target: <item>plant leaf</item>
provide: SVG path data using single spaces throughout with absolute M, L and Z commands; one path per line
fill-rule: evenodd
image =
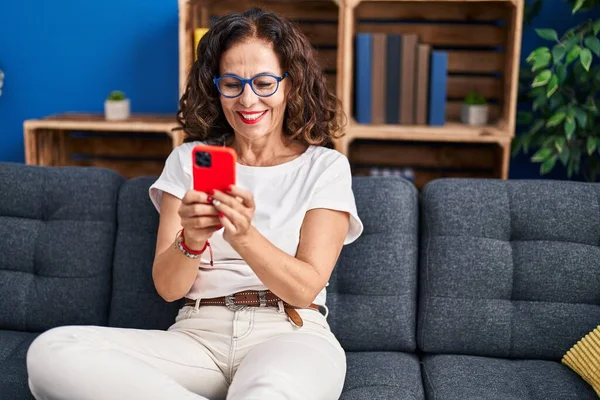
M 547 67 L 550 62 L 552 58 L 551 54 L 549 53 L 544 53 L 537 56 L 536 57 L 531 70 L 533 72 Z
M 582 49 L 581 48 L 579 45 L 574 45 L 567 55 L 565 62 L 567 64 L 571 63 L 572 62 L 579 57 L 580 54 Z
M 569 140 L 572 138 L 576 128 L 576 124 L 574 119 L 570 117 L 567 117 L 564 122 L 564 128 L 567 140 Z
M 564 83 L 566 79 L 567 75 L 567 69 L 566 65 L 562 64 L 558 64 L 557 66 L 556 64 L 555 72 L 558 78 L 558 81 L 559 85 Z
M 585 48 L 581 50 L 580 57 L 580 61 L 582 66 L 583 66 L 586 71 L 589 71 L 592 61 L 592 55 L 590 49 L 586 48 Z
M 580 109 L 582 108 L 574 107 L 574 113 L 578 124 L 581 128 L 585 128 L 587 121 L 587 114 L 584 110 Z
M 582 7 L 585 2 L 585 0 L 577 0 L 573 8 L 572 13 L 573 14 L 574 14 Z
M 550 97 L 557 91 L 558 87 L 558 78 L 556 74 L 552 74 L 547 86 L 547 95 L 548 99 Z
M 537 119 L 530 129 L 529 130 L 527 134 L 529 135 L 533 135 L 537 133 L 540 129 L 544 127 L 545 123 L 545 120 L 543 119 Z
M 564 137 L 560 137 L 556 139 L 554 143 L 556 150 L 557 148 L 558 153 L 562 153 L 565 148 L 566 143 L 566 139 Z
M 556 155 L 554 156 L 549 158 L 541 164 L 540 170 L 540 174 L 543 175 L 549 173 L 554 167 L 556 163 L 558 157 Z
M 600 19 L 599 19 L 595 21 L 593 25 L 593 31 L 594 35 L 597 35 L 600 30 Z
M 530 125 L 533 120 L 533 113 L 529 111 L 518 111 L 517 114 L 517 124 L 522 125 Z
M 552 50 L 552 57 L 553 61 L 555 64 L 561 61 L 564 56 L 566 55 L 567 51 L 566 47 L 562 44 L 558 43 L 560 44 L 555 45 Z
M 533 84 L 532 82 L 532 87 L 538 87 L 546 85 L 549 81 L 552 75 L 552 72 L 548 69 L 541 71 L 534 79 Z
M 549 158 L 552 154 L 552 149 L 548 148 L 543 148 L 539 150 L 531 157 L 531 162 L 542 162 Z
M 586 147 L 587 153 L 590 157 L 593 154 L 596 149 L 597 143 L 595 138 L 591 136 L 587 138 L 587 143 Z
M 542 38 L 548 40 L 558 41 L 558 37 L 557 32 L 553 29 L 535 29 L 535 32 Z
M 559 155 L 559 159 L 563 166 L 566 166 L 570 157 L 570 151 L 569 147 L 565 147 L 561 153 Z
M 585 46 L 598 56 L 600 56 L 600 40 L 595 36 L 589 36 L 584 39 L 584 42 Z
M 563 111 L 558 111 L 549 118 L 546 123 L 546 127 L 551 127 L 559 125 L 565 118 L 567 114 Z

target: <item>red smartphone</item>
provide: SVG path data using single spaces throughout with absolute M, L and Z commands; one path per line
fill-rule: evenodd
M 237 155 L 235 150 L 227 147 L 203 145 L 196 145 L 192 152 L 193 174 L 193 186 L 194 190 L 208 193 L 212 190 L 227 191 L 230 185 L 235 185 L 236 179 L 236 163 Z

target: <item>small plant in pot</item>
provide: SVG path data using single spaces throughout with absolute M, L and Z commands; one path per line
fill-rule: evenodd
M 471 91 L 465 98 L 461 108 L 461 119 L 462 123 L 472 125 L 484 125 L 488 123 L 488 105 L 486 100 L 482 94 L 476 91 Z
M 104 104 L 105 110 L 105 118 L 108 120 L 124 120 L 130 117 L 130 102 L 122 91 L 112 91 L 109 95 Z

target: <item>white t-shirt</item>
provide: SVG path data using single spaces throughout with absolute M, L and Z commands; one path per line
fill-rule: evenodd
M 351 171 L 347 158 L 338 151 L 319 146 L 311 146 L 301 155 L 288 163 L 267 167 L 254 167 L 236 164 L 236 185 L 251 192 L 254 197 L 256 208 L 252 223 L 257 230 L 277 247 L 291 256 L 296 256 L 301 228 L 306 212 L 311 209 L 322 208 L 344 211 L 350 213 L 350 228 L 343 244 L 349 244 L 358 238 L 363 230 L 363 225 L 357 214 L 354 196 L 351 186 Z M 223 229 L 215 232 L 209 240 L 214 253 L 214 266 L 210 267 L 208 250 L 202 255 L 197 278 L 186 297 L 194 299 L 219 297 L 247 290 L 263 290 L 267 289 L 243 259 L 223 238 Z M 187 191 L 192 189 L 192 148 L 202 142 L 183 143 L 172 151 L 159 178 L 149 189 L 150 198 L 159 212 L 162 193 L 167 192 L 181 199 Z M 326 291 L 324 288 L 313 303 L 325 305 Z

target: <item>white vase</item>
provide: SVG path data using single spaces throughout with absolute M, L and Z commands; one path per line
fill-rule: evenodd
M 472 125 L 486 125 L 488 122 L 488 105 L 472 105 L 462 104 L 461 109 L 461 119 L 462 123 Z
M 130 114 L 130 102 L 128 98 L 123 100 L 106 100 L 104 104 L 105 112 L 105 116 L 106 120 L 124 120 L 129 118 Z

